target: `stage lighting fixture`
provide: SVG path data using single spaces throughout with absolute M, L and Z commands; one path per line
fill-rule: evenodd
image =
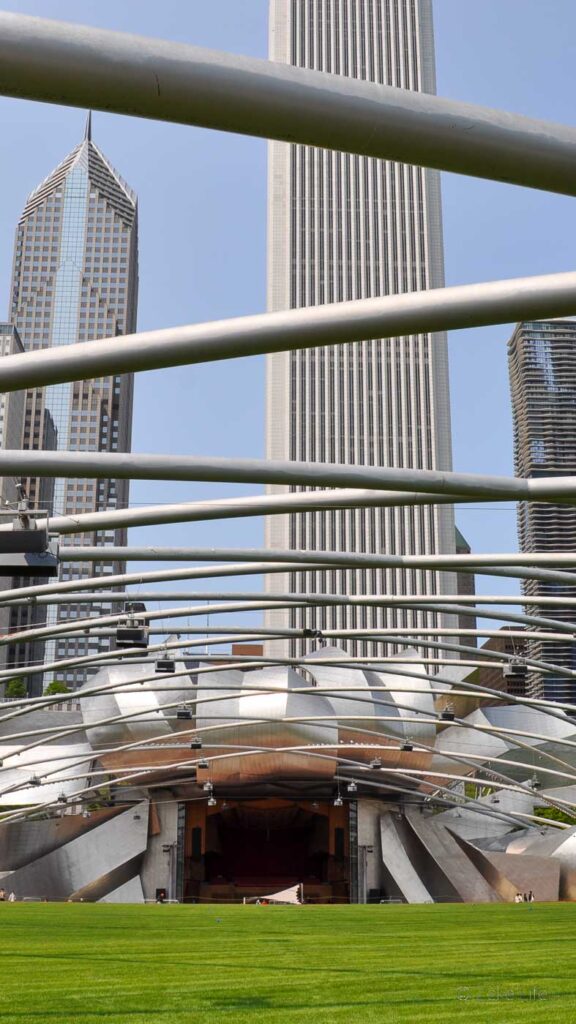
M 158 658 L 155 665 L 155 673 L 175 673 L 175 661 L 169 658 Z

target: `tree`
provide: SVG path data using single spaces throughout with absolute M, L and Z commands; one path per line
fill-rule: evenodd
M 52 681 L 44 691 L 44 696 L 56 695 L 61 694 L 66 694 L 70 692 L 68 688 L 65 683 L 57 681 Z
M 10 699 L 23 698 L 27 697 L 27 690 L 26 685 L 22 679 L 15 678 L 8 681 L 5 688 L 5 697 Z
M 576 822 L 576 818 L 568 813 L 555 807 L 547 806 L 539 806 L 534 808 L 534 814 L 540 818 L 562 822 L 573 826 Z

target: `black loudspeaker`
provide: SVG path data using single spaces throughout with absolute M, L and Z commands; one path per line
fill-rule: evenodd
M 335 828 L 335 842 L 334 846 L 335 852 L 335 859 L 342 862 L 345 858 L 345 845 L 344 828 Z
M 193 827 L 191 833 L 191 856 L 194 861 L 201 861 L 202 857 L 202 827 Z

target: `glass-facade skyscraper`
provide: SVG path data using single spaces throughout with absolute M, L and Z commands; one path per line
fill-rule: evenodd
M 576 319 L 520 322 L 509 341 L 508 352 L 514 428 L 515 473 L 524 479 L 576 475 Z M 574 504 L 519 503 L 518 522 L 520 548 L 524 552 L 574 552 L 576 548 L 576 511 Z M 573 624 L 576 632 L 576 608 L 538 606 L 538 596 L 576 599 L 576 586 L 538 580 L 523 581 L 523 591 L 529 602 L 527 612 Z M 575 702 L 576 698 L 576 681 L 556 674 L 528 670 L 527 681 L 529 695 L 549 699 Z M 526 653 L 533 659 L 550 663 L 572 671 L 576 671 L 576 646 L 567 640 L 529 640 Z
M 440 184 L 438 172 L 382 160 L 273 141 L 269 148 L 268 261 L 268 307 L 271 311 L 441 287 L 444 282 Z M 451 470 L 451 439 L 447 347 L 444 334 L 419 335 L 269 355 L 267 361 L 267 457 L 273 459 Z M 270 0 L 270 56 L 274 61 L 431 94 L 436 90 L 431 0 Z M 320 512 L 268 518 L 267 545 L 275 549 L 308 549 L 395 554 L 455 553 L 454 511 L 448 505 Z M 268 576 L 267 591 L 272 594 L 319 592 L 350 595 L 429 594 L 455 589 L 454 577 L 427 572 L 373 569 Z M 267 626 L 372 629 L 436 625 L 439 616 L 412 610 L 352 607 L 267 612 Z M 351 653 L 382 653 L 382 647 L 353 642 L 345 645 Z M 302 654 L 305 644 L 293 641 L 290 653 Z
M 21 445 L 24 413 L 24 393 L 20 391 L 15 393 L 0 394 L 0 449 L 19 449 Z M 4 357 L 23 353 L 23 347 L 17 331 L 12 323 L 0 323 L 0 360 Z M 14 508 L 19 498 L 15 480 L 11 478 L 0 477 L 0 504 Z
M 137 227 L 137 198 L 91 138 L 91 118 L 89 114 L 84 139 L 29 196 L 17 227 L 12 281 L 10 318 L 17 327 L 26 351 L 78 342 L 113 337 L 136 330 L 138 280 Z M 29 390 L 26 395 L 23 441 L 24 449 L 52 448 L 69 451 L 130 451 L 134 378 L 129 374 Z M 45 481 L 33 478 L 26 483 L 31 506 L 59 514 L 74 514 L 128 506 L 128 481 L 57 479 L 48 488 Z M 80 656 L 101 650 L 108 642 L 84 637 L 48 643 L 46 655 L 50 660 Z M 61 579 L 122 572 L 122 562 L 67 563 L 62 549 Z M 70 604 L 48 611 L 48 621 L 68 621 L 90 614 L 107 614 L 110 606 Z M 91 545 L 126 544 L 125 530 L 110 530 L 68 537 L 66 543 Z M 55 676 L 74 688 L 86 678 L 85 670 L 69 670 Z M 14 614 L 13 629 L 26 621 L 26 610 Z M 11 655 L 18 664 L 16 648 Z

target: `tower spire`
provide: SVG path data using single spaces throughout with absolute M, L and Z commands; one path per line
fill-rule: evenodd
M 92 111 L 90 110 L 87 115 L 84 137 L 85 141 L 91 141 L 92 137 Z

